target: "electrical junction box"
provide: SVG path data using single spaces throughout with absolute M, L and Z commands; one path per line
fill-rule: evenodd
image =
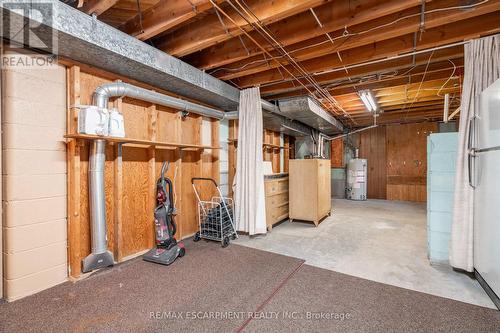
M 96 106 L 81 106 L 78 115 L 78 132 L 81 134 L 87 134 L 94 135 L 107 136 L 109 132 L 109 114 L 108 110 L 104 108 L 100 108 Z
M 110 110 L 109 115 L 109 136 L 116 137 L 125 137 L 124 118 L 123 114 L 118 111 L 118 109 L 114 108 Z

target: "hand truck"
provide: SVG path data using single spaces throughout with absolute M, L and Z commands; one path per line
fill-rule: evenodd
M 233 199 L 226 197 L 224 197 L 216 181 L 211 178 L 206 178 L 196 177 L 191 180 L 195 195 L 198 201 L 198 216 L 199 230 L 195 235 L 193 240 L 197 243 L 201 238 L 221 242 L 222 247 L 226 247 L 230 244 L 230 239 L 234 239 L 238 238 L 233 218 Z M 194 182 L 201 182 L 203 181 L 211 182 L 215 187 L 219 195 L 211 198 L 210 201 L 202 201 Z

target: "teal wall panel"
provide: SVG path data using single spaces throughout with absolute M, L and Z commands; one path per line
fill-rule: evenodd
M 435 133 L 428 136 L 427 147 L 427 158 L 428 162 L 427 179 L 427 192 L 428 196 L 427 209 L 428 257 L 431 262 L 444 262 L 448 261 L 448 251 L 451 232 L 454 189 L 455 168 L 458 144 L 458 134 L 456 133 Z

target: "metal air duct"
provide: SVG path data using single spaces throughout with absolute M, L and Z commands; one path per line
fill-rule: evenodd
M 113 254 L 107 249 L 106 226 L 106 210 L 104 184 L 105 150 L 106 143 L 105 139 L 98 139 L 93 141 L 90 148 L 89 161 L 89 184 L 91 239 L 91 248 L 92 252 L 83 260 L 83 272 L 88 272 L 100 268 L 110 266 L 114 264 Z M 98 107 L 107 109 L 109 98 L 114 97 L 128 97 L 176 109 L 195 113 L 204 116 L 214 118 L 221 120 L 226 116 L 224 112 L 177 98 L 152 91 L 121 82 L 115 82 L 100 86 L 94 91 L 93 98 L 93 104 Z
M 279 109 L 280 113 L 286 117 L 299 121 L 321 132 L 328 134 L 340 133 L 343 132 L 343 126 L 339 121 L 326 111 L 311 98 L 307 96 L 299 96 L 301 97 L 296 97 L 278 100 Z

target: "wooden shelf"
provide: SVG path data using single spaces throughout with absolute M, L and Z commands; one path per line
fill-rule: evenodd
M 279 149 L 283 148 L 278 145 L 271 144 L 267 143 L 263 143 L 263 146 L 267 148 Z
M 285 147 L 273 144 L 267 143 L 263 143 L 263 147 L 265 148 L 282 149 L 291 149 L 291 147 Z M 239 141 L 236 139 L 228 139 L 228 143 L 236 143 Z
M 196 150 L 209 149 L 220 149 L 220 147 L 198 145 L 192 144 L 184 144 L 168 142 L 163 142 L 147 140 L 136 139 L 105 136 L 92 135 L 84 134 L 67 134 L 63 136 L 68 139 L 87 140 L 94 140 L 98 139 L 105 140 L 112 143 L 117 143 L 129 146 L 144 147 L 149 147 L 154 146 L 160 149 L 163 148 L 169 148 L 192 149 Z

